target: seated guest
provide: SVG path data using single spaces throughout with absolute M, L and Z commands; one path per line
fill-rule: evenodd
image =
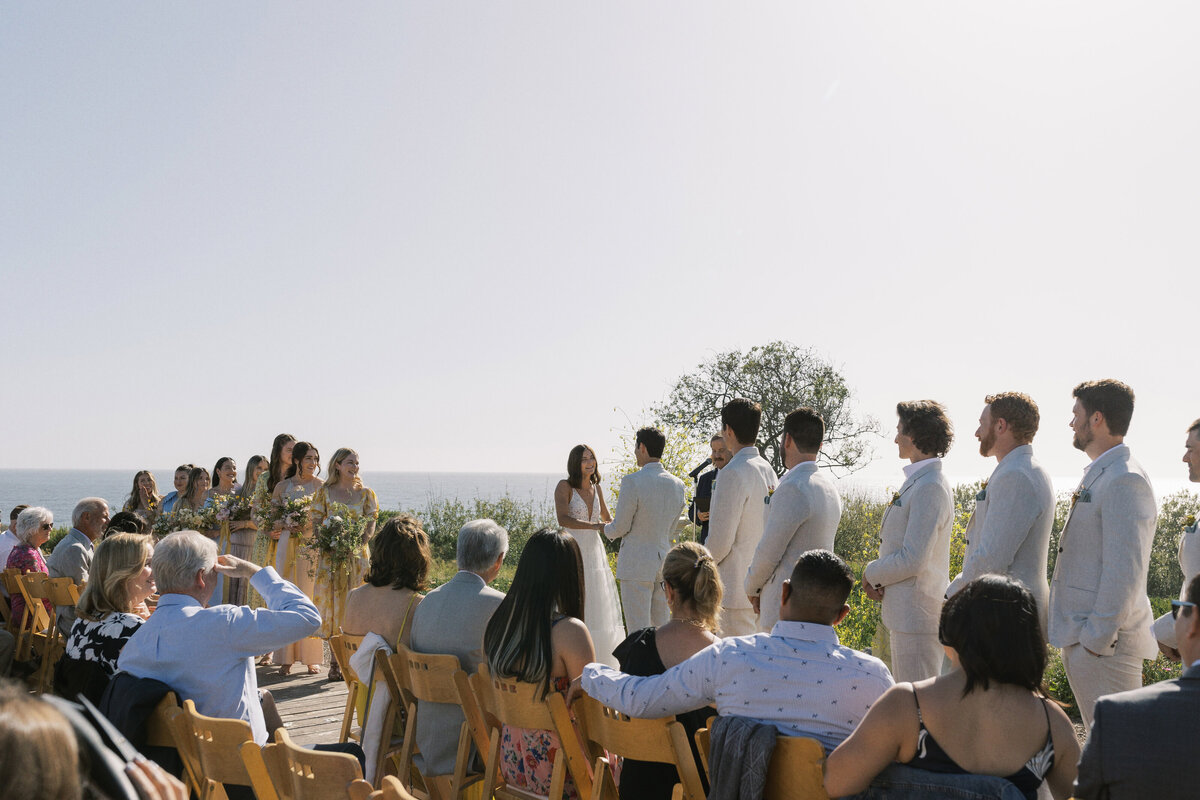
M 73 527 L 56 545 L 46 562 L 50 578 L 70 577 L 78 587 L 88 582 L 93 553 L 93 543 L 100 538 L 109 522 L 109 510 L 106 500 L 96 497 L 89 497 L 79 501 L 73 510 L 72 521 Z M 69 635 L 75 616 L 74 606 L 60 606 L 57 610 L 57 623 L 63 635 Z
M 17 519 L 22 511 L 30 506 L 22 504 L 13 508 L 10 514 L 10 521 L 6 530 L 0 534 L 0 565 L 6 564 L 9 555 L 14 547 L 20 542 L 15 533 Z M 8 598 L 8 591 L 0 583 L 0 595 Z
M 529 538 L 520 559 L 509 591 L 492 616 L 484 633 L 484 649 L 491 675 L 539 685 L 543 696 L 552 690 L 563 692 L 588 662 L 596 660 L 594 646 L 582 619 L 584 604 L 583 565 L 578 543 L 572 536 L 544 528 Z M 501 766 L 506 783 L 542 796 L 549 792 L 552 774 L 551 754 L 561 749 L 558 737 L 551 731 L 504 726 L 500 748 Z M 579 798 L 574 782 L 568 775 L 563 793 L 570 798 Z
M 48 539 L 53 529 L 53 515 L 48 509 L 41 507 L 28 507 L 17 518 L 15 531 L 18 543 L 11 551 L 5 564 L 5 568 L 15 568 L 25 572 L 36 572 L 47 573 L 47 565 L 40 548 Z M 11 598 L 11 612 L 14 619 L 18 625 L 23 618 L 26 608 L 23 596 L 18 595 Z M 53 615 L 53 608 L 47 599 L 42 599 L 47 612 Z
M 428 538 L 417 518 L 407 514 L 400 514 L 389 519 L 370 542 L 371 561 L 365 584 L 349 593 L 342 628 L 344 632 L 355 635 L 378 634 L 394 648 L 396 643 L 410 646 L 413 615 L 424 597 L 419 592 L 427 588 L 427 578 L 431 563 L 431 553 Z
M 129 638 L 118 660 L 119 669 L 137 678 L 154 678 L 170 686 L 182 700 L 193 699 L 200 714 L 215 717 L 247 720 L 257 744 L 264 745 L 269 737 L 258 692 L 253 658 L 263 652 L 311 635 L 321 625 L 317 609 L 298 587 L 280 578 L 271 566 L 264 568 L 229 555 L 218 558 L 214 541 L 195 531 L 180 531 L 164 537 L 155 547 L 150 566 L 161 597 L 154 614 Z M 266 601 L 268 607 L 254 610 L 244 606 L 220 605 L 205 609 L 219 574 L 247 579 Z
M 148 534 L 151 528 L 140 515 L 131 512 L 123 511 L 113 516 L 110 520 L 101 538 L 105 538 L 115 533 Z
M 414 612 L 412 625 L 411 650 L 422 653 L 455 655 L 468 675 L 475 673 L 479 664 L 485 661 L 483 642 L 485 628 L 505 595 L 488 586 L 500 572 L 508 545 L 507 531 L 491 519 L 478 519 L 465 524 L 458 534 L 456 558 L 459 571 L 451 580 L 428 593 Z M 443 775 L 452 773 L 455 765 L 458 733 L 464 719 L 461 707 L 453 704 L 421 703 L 417 719 L 416 740 L 421 769 L 425 774 Z
M 63 658 L 56 667 L 56 687 L 63 696 L 70 698 L 78 691 L 82 691 L 97 704 L 109 677 L 116 673 L 119 656 L 127 641 L 142 624 L 144 617 L 134 612 L 155 589 L 150 566 L 152 551 L 150 536 L 117 532 L 97 543 L 89 582 L 79 600 L 77 616 L 67 641 Z M 103 675 L 82 666 L 86 664 L 98 665 Z
M 826 549 L 803 552 L 782 589 L 780 618 L 770 633 L 725 638 L 658 676 L 634 677 L 595 663 L 583 668 L 582 690 L 606 705 L 634 717 L 653 718 L 677 714 L 715 703 L 720 716 L 737 716 L 762 724 L 772 724 L 784 735 L 813 737 L 829 752 L 852 732 L 874 703 L 893 683 L 890 673 L 879 659 L 840 645 L 834 628 L 850 612 L 846 602 L 854 583 L 853 573 L 842 559 Z
M 1098 798 L 1171 800 L 1194 797 L 1190 759 L 1196 752 L 1194 737 L 1200 710 L 1200 576 L 1192 578 L 1185 587 L 1185 599 L 1172 601 L 1176 645 L 1185 666 L 1181 678 L 1162 681 L 1142 688 L 1101 697 L 1095 705 L 1092 728 L 1079 763 L 1074 796 L 1083 800 Z
M 663 583 L 671 619 L 659 629 L 649 627 L 634 632 L 614 650 L 622 671 L 631 675 L 658 675 L 686 660 L 701 650 L 719 641 L 714 631 L 719 630 L 719 612 L 723 591 L 716 565 L 707 548 L 693 542 L 683 542 L 672 548 L 665 557 L 662 569 Z M 623 800 L 635 798 L 670 798 L 675 784 L 679 782 L 677 770 L 669 764 L 638 761 L 626 758 L 622 765 L 620 795 Z M 685 730 L 690 744 L 695 748 L 694 735 L 717 710 L 709 706 L 677 715 Z
M 1036 601 L 1023 583 L 1005 576 L 986 575 L 969 582 L 942 606 L 938 636 L 954 669 L 947 674 L 917 682 L 898 684 L 881 697 L 851 736 L 828 757 L 825 769 L 825 789 L 833 798 L 864 791 L 875 776 L 894 762 L 938 773 L 999 776 L 1014 784 L 1030 800 L 1036 797 L 1044 779 L 1055 798 L 1070 798 L 1079 751 L 1075 730 L 1065 712 L 1047 696 L 1041 682 L 1048 656 Z

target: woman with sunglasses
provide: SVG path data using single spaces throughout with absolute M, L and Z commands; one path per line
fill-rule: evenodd
M 37 572 L 49 574 L 45 559 L 39 548 L 46 543 L 54 527 L 52 512 L 43 507 L 30 507 L 21 512 L 17 519 L 14 532 L 18 542 L 9 554 L 5 567 L 19 569 L 22 573 Z M 23 595 L 17 594 L 11 597 L 11 612 L 14 620 L 22 620 L 26 609 Z M 47 598 L 42 601 L 51 619 L 54 619 L 54 609 Z

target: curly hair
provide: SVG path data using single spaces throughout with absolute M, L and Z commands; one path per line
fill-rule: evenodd
M 897 409 L 901 433 L 909 437 L 916 448 L 923 453 L 938 457 L 944 456 L 949 450 L 954 437 L 953 428 L 945 409 L 939 402 L 929 400 L 898 402 Z
M 1038 406 L 1029 395 L 1019 392 L 1004 392 L 985 396 L 985 403 L 990 407 L 992 420 L 1004 419 L 1012 430 L 1014 438 L 1019 444 L 1030 444 L 1039 429 L 1040 417 Z
M 427 581 L 431 563 L 431 551 L 428 537 L 417 518 L 408 514 L 399 514 L 387 520 L 370 541 L 371 556 L 369 570 L 364 580 L 373 586 L 424 591 L 427 587 Z

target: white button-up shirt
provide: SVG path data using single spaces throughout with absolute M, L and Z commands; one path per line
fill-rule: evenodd
M 295 585 L 279 577 L 272 567 L 265 567 L 251 578 L 250 585 L 259 592 L 269 607 L 254 609 L 244 606 L 222 605 L 206 608 L 192 596 L 173 593 L 163 594 L 153 614 L 126 643 L 118 663 L 119 668 L 139 678 L 153 678 L 168 684 L 182 700 L 191 699 L 201 715 L 244 720 L 250 724 L 256 744 L 265 745 L 268 740 L 255 674 L 254 657 L 315 634 L 322 621 L 316 607 Z
M 854 730 L 877 698 L 895 682 L 881 660 L 841 645 L 834 628 L 820 624 L 780 620 L 769 634 L 724 638 L 659 676 L 631 677 L 596 662 L 583 667 L 582 688 L 595 699 L 630 716 L 648 718 L 669 716 L 714 704 L 721 716 L 738 716 L 774 726 L 785 735 L 817 738 L 828 753 Z

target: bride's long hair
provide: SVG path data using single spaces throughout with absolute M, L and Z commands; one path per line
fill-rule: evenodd
M 572 448 L 568 457 L 567 467 L 568 475 L 567 482 L 574 489 L 578 490 L 582 488 L 583 477 L 582 470 L 582 461 L 584 452 L 591 452 L 593 457 L 597 462 L 596 468 L 590 479 L 590 483 L 598 485 L 601 481 L 598 460 L 593 449 L 583 443 Z
M 543 685 L 543 695 L 550 691 L 553 660 L 551 628 L 556 615 L 583 618 L 585 594 L 581 553 L 574 537 L 551 529 L 542 529 L 530 537 L 521 556 L 509 590 L 489 621 L 484 634 L 484 649 L 492 675 Z

